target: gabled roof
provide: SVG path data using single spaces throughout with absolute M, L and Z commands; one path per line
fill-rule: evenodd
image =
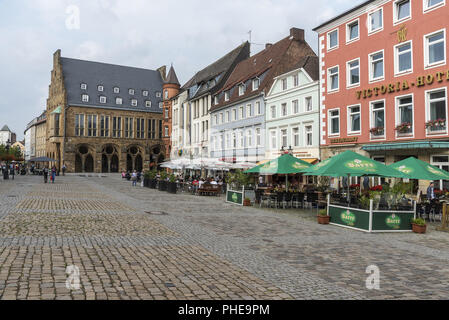
M 162 100 L 162 90 L 163 80 L 160 71 L 130 67 L 97 62 L 87 61 L 61 57 L 61 62 L 67 96 L 67 101 L 68 105 L 109 108 L 136 111 L 162 112 L 158 105 Z M 89 102 L 82 102 L 81 98 L 83 94 L 89 94 Z M 123 105 L 116 105 L 116 96 L 123 99 Z M 131 105 L 131 99 L 137 99 L 138 107 L 132 107 Z M 100 103 L 100 96 L 106 96 L 106 104 Z M 151 108 L 145 107 L 145 100 L 151 100 Z M 104 87 L 104 92 L 99 92 L 97 88 L 99 84 Z M 116 94 L 113 90 L 114 87 L 120 87 L 120 93 Z M 81 90 L 81 83 L 87 84 L 87 90 Z M 142 93 L 145 90 L 149 91 L 149 97 L 144 97 Z M 131 96 L 128 92 L 129 89 L 135 89 L 135 94 Z M 161 96 L 156 98 L 156 92 L 160 92 Z
M 0 131 L 2 131 L 11 132 L 11 131 L 7 125 L 4 125 L 2 129 Z
M 174 69 L 172 65 L 167 76 L 167 78 L 165 82 L 167 84 L 171 84 L 180 85 L 180 84 Z
M 263 92 L 267 94 L 273 82 L 275 77 L 301 67 L 306 66 L 312 78 L 318 77 L 318 60 L 316 55 L 304 39 L 303 34 L 300 29 L 292 28 L 290 36 L 283 39 L 272 45 L 267 46 L 264 50 L 249 58 L 241 62 L 236 66 L 223 88 L 218 92 L 219 98 L 219 103 L 212 106 L 211 110 L 216 110 L 245 99 L 257 96 Z M 239 95 L 239 90 L 230 90 L 241 84 L 245 84 L 246 88 L 244 95 Z M 260 78 L 260 83 L 257 90 L 253 90 L 251 79 Z M 228 101 L 224 101 L 224 92 L 229 90 L 230 96 Z M 309 61 L 308 57 L 312 57 Z
M 249 57 L 249 50 L 250 46 L 249 42 L 245 42 L 215 62 L 195 74 L 187 83 L 183 85 L 182 89 L 187 90 L 195 86 L 198 86 L 195 94 L 190 96 L 190 99 L 201 96 L 206 93 L 218 90 L 225 81 L 233 66 L 240 61 Z M 210 81 L 216 79 L 219 77 L 218 81 L 214 81 L 211 84 Z

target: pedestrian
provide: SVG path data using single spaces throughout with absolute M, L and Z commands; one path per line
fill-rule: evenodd
M 12 180 L 14 180 L 15 172 L 15 168 L 13 164 L 11 164 L 10 167 L 10 175 L 12 176 Z
M 136 186 L 137 184 L 137 174 L 136 170 L 134 170 L 131 177 L 132 185 L 132 186 Z
M 48 175 L 49 171 L 47 166 L 45 166 L 43 170 L 44 182 L 45 183 L 49 182 L 48 181 Z
M 430 202 L 431 201 L 435 200 L 434 185 L 434 182 L 430 182 L 429 187 L 427 189 L 427 198 Z
M 53 166 L 51 172 L 51 178 L 53 184 L 55 182 L 56 172 L 57 171 L 55 166 Z
M 62 167 L 63 176 L 65 176 L 66 166 L 64 163 Z
M 365 176 L 363 182 L 363 186 L 365 191 L 368 191 L 369 189 L 369 177 Z

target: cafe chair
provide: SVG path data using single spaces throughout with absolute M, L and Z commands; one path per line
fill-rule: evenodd
M 431 204 L 431 208 L 429 214 L 429 221 L 432 222 L 436 222 L 436 216 L 438 216 L 440 222 L 442 219 L 442 204 L 439 202 L 435 202 L 435 201 Z

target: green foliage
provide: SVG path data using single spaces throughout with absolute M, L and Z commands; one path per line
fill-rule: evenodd
M 173 174 L 172 173 L 169 177 L 169 182 L 173 183 L 176 182 L 176 176 Z
M 320 176 L 318 179 L 318 183 L 317 190 L 321 192 L 325 192 L 328 188 L 330 184 L 330 177 L 328 177 Z
M 23 158 L 21 151 L 19 147 L 11 147 L 8 151 L 5 145 L 0 145 L 0 160 L 12 161 L 13 160 L 22 160 Z
M 321 216 L 327 216 L 327 209 L 323 209 L 319 210 L 318 214 Z
M 398 195 L 410 194 L 410 193 L 412 190 L 412 185 L 411 183 L 397 182 L 391 189 L 391 193 Z
M 412 224 L 414 224 L 422 226 L 426 225 L 426 224 L 425 220 L 421 218 L 416 218 L 418 219 L 412 219 Z
M 369 209 L 370 205 L 371 195 L 367 194 L 369 195 L 362 195 L 359 200 L 361 205 L 363 209 Z
M 227 175 L 227 183 L 234 187 L 235 188 L 239 188 L 244 186 L 248 186 L 250 183 L 250 177 L 242 171 L 237 169 L 234 173 L 230 172 Z
M 166 180 L 168 176 L 168 174 L 165 170 L 161 172 L 160 175 L 161 180 Z

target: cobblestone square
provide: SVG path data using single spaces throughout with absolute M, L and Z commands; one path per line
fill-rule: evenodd
M 183 194 L 175 195 L 146 188 L 137 187 L 115 175 L 83 177 L 73 176 L 57 177 L 56 184 L 44 184 L 42 177 L 19 176 L 13 181 L 0 181 L 0 297 L 5 300 L 26 299 L 113 299 L 390 299 L 449 299 L 449 234 L 436 231 L 432 225 L 427 234 L 366 234 L 333 226 L 318 225 L 311 211 L 298 209 L 280 210 L 233 206 L 218 197 L 200 197 Z M 370 290 L 366 288 L 367 266 L 376 265 L 380 272 L 380 290 Z M 68 286 L 73 275 L 67 271 L 69 266 L 75 266 L 79 272 L 79 288 Z M 151 215 L 150 211 L 164 211 L 166 215 Z

